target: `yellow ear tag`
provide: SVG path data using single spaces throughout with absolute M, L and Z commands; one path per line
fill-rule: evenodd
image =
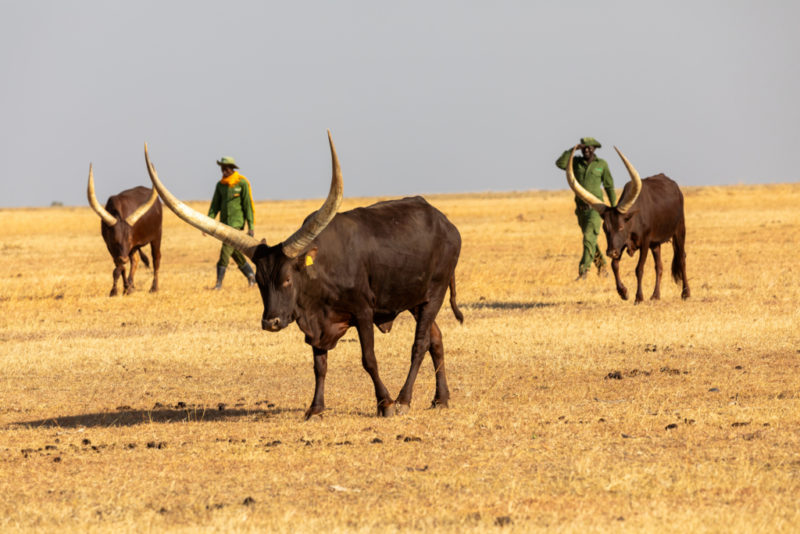
M 305 262 L 305 264 L 307 267 L 313 265 L 313 259 L 311 255 L 306 255 Z

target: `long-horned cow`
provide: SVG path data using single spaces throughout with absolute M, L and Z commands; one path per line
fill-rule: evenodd
M 117 281 L 122 276 L 124 289 L 122 293 L 126 295 L 134 291 L 134 276 L 138 262 L 137 254 L 145 265 L 149 267 L 149 260 L 141 248 L 150 243 L 153 262 L 153 279 L 150 291 L 155 292 L 158 288 L 158 273 L 161 256 L 160 248 L 162 233 L 162 210 L 156 189 L 149 189 L 141 186 L 126 190 L 109 198 L 104 209 L 99 203 L 95 194 L 92 166 L 90 164 L 87 193 L 89 204 L 102 220 L 101 227 L 102 236 L 115 264 L 113 275 L 113 284 L 110 296 L 117 296 Z M 126 263 L 130 263 L 129 276 L 124 275 Z
M 441 332 L 435 320 L 449 288 L 452 312 L 461 323 L 464 318 L 456 304 L 454 274 L 462 241 L 458 230 L 443 214 L 420 197 L 387 201 L 337 214 L 342 197 L 342 176 L 336 150 L 328 131 L 333 170 L 329 194 L 321 208 L 307 217 L 300 228 L 284 242 L 272 246 L 196 212 L 175 198 L 159 180 L 145 147 L 145 157 L 152 182 L 166 205 L 185 221 L 241 251 L 253 260 L 263 303 L 262 328 L 275 333 L 296 321 L 313 351 L 315 382 L 313 401 L 305 413 L 306 420 L 324 410 L 324 391 L 328 353 L 351 326 L 356 328 L 360 341 L 363 366 L 373 381 L 379 416 L 388 416 L 406 412 L 410 406 L 413 388 L 420 364 L 426 351 L 432 356 L 436 382 L 432 406 L 447 406 L 449 399 Z M 392 399 L 379 374 L 374 349 L 374 324 L 384 333 L 389 332 L 396 317 L 407 309 L 417 321 L 408 376 L 396 399 Z
M 682 282 L 682 298 L 687 299 L 690 295 L 686 271 L 684 199 L 678 185 L 662 173 L 642 180 L 628 159 L 615 147 L 632 178 L 625 186 L 617 207 L 611 207 L 581 186 L 576 180 L 572 170 L 574 147 L 566 171 L 568 184 L 578 197 L 600 213 L 603 220 L 603 228 L 608 246 L 606 254 L 610 257 L 618 294 L 624 299 L 628 298 L 627 289 L 619 277 L 619 262 L 623 251 L 627 250 L 631 257 L 638 248 L 640 252 L 636 268 L 637 286 L 635 304 L 643 302 L 642 279 L 648 249 L 652 251 L 655 263 L 656 282 L 651 299 L 660 299 L 660 286 L 662 274 L 661 245 L 671 240 L 674 252 L 671 267 L 671 274 L 675 283 Z

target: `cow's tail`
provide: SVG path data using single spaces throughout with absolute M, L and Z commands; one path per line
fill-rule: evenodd
M 150 268 L 150 261 L 147 255 L 140 249 L 139 250 L 139 255 L 141 260 L 148 269 Z
M 682 279 L 682 271 L 680 263 L 679 251 L 675 249 L 673 256 L 671 267 L 671 273 L 673 280 L 676 284 L 680 283 Z
M 459 322 L 463 324 L 464 320 L 463 314 L 459 309 L 456 302 L 456 295 L 455 274 L 451 278 L 449 286 L 450 296 L 450 302 L 451 308 L 456 318 Z

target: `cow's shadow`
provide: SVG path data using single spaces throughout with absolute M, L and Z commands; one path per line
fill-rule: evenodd
M 509 310 L 523 310 L 543 308 L 554 307 L 558 305 L 558 304 L 551 302 L 529 302 L 507 301 L 493 301 L 483 300 L 481 301 L 468 302 L 460 306 L 466 309 L 486 309 Z
M 298 408 L 269 408 L 241 409 L 243 408 L 226 409 L 191 407 L 181 409 L 164 407 L 150 410 L 142 409 L 131 409 L 85 414 L 73 415 L 26 421 L 10 422 L 7 426 L 37 428 L 122 427 L 153 423 L 214 422 L 240 420 L 245 418 L 255 420 L 265 420 L 281 413 L 294 412 L 303 412 Z

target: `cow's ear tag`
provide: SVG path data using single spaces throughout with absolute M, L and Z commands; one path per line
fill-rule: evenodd
M 317 274 L 315 266 L 315 259 L 318 248 L 314 247 L 305 256 L 304 260 L 305 270 L 307 274 L 311 279 L 316 278 Z

